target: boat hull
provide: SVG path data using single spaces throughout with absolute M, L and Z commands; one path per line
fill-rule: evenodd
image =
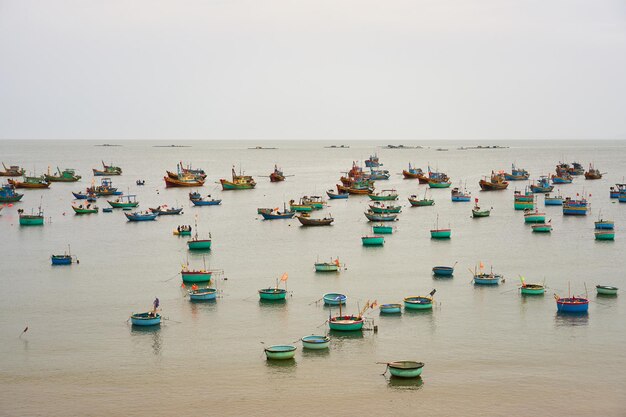
M 345 305 L 346 303 L 347 298 L 344 294 L 334 293 L 328 293 L 323 296 L 323 300 L 325 305 L 337 306 L 338 305 Z
M 597 294 L 602 295 L 617 295 L 618 289 L 617 287 L 601 286 L 597 285 L 599 286 L 596 286 Z
M 215 300 L 217 296 L 217 290 L 212 288 L 205 288 L 207 289 L 202 289 L 191 291 L 189 292 L 189 296 L 191 301 L 208 301 Z
M 545 221 L 545 214 L 533 214 L 524 217 L 524 222 L 527 223 L 544 223 Z
M 377 234 L 392 234 L 393 232 L 393 227 L 391 226 L 373 226 L 373 232 Z
M 327 191 L 326 193 L 329 198 L 332 199 L 347 199 L 349 198 L 349 194 L 347 193 L 339 193 L 341 194 L 334 193 Z
M 221 179 L 220 182 L 222 186 L 223 190 L 246 190 L 255 188 L 256 184 L 254 183 L 235 183 L 228 181 L 224 179 Z
M 51 255 L 51 264 L 54 265 L 68 265 L 72 264 L 72 260 L 71 256 L 57 256 L 53 255 L 52 257 Z
M 342 331 L 358 331 L 362 330 L 364 322 L 363 319 L 343 318 L 333 317 L 329 322 L 329 327 L 331 330 Z
M 161 317 L 159 313 L 154 317 L 149 317 L 147 313 L 142 313 L 140 314 L 133 314 L 131 317 L 131 321 L 132 325 L 137 326 L 156 326 L 161 324 Z
M 188 248 L 188 249 L 193 250 L 207 250 L 211 249 L 212 241 L 210 240 L 191 240 L 187 242 Z
M 404 300 L 404 308 L 411 310 L 427 310 L 432 309 L 433 305 L 432 299 L 425 297 L 406 297 Z
M 417 200 L 409 199 L 411 206 L 416 207 L 430 206 L 434 205 L 434 200 L 422 199 L 424 200 Z
M 388 363 L 387 365 L 390 372 L 393 377 L 402 378 L 415 378 L 419 377 L 422 373 L 423 368 L 424 364 L 419 362 L 407 361 L 399 361 L 397 362 Z
M 337 272 L 339 268 L 339 266 L 333 263 L 315 263 L 315 268 L 316 272 Z
M 561 313 L 587 313 L 588 311 L 589 301 L 584 302 L 580 302 L 574 303 L 569 302 L 560 300 L 557 300 L 557 311 Z
M 547 206 L 562 206 L 563 204 L 563 199 L 561 198 L 552 198 L 546 197 L 544 200 L 544 205 Z
M 436 266 L 432 268 L 433 274 L 439 276 L 452 276 L 454 271 L 453 267 L 440 266 Z
M 20 216 L 19 220 L 19 224 L 22 226 L 36 226 L 43 225 L 44 223 L 44 217 L 42 216 Z
M 514 204 L 514 209 L 517 210 L 523 210 L 530 209 L 530 210 L 534 209 L 534 203 L 532 202 L 528 202 L 516 201 Z
M 596 241 L 597 240 L 613 240 L 615 239 L 615 235 L 614 231 L 597 231 L 594 233 Z
M 380 236 L 373 236 L 371 237 L 362 237 L 362 245 L 365 246 L 380 246 L 384 245 L 385 242 L 384 237 Z
M 276 345 L 278 346 L 271 346 L 265 349 L 265 352 L 267 359 L 274 360 L 284 360 L 293 359 L 297 348 L 294 346 L 287 346 L 289 345 L 282 346 Z
M 489 217 L 490 215 L 490 210 L 472 210 L 472 217 L 476 218 L 485 217 Z
M 451 182 L 442 182 L 432 181 L 428 181 L 428 184 L 430 188 L 448 188 L 451 186 Z
M 303 348 L 313 350 L 319 350 L 328 349 L 330 344 L 330 338 L 326 336 L 310 335 L 312 336 L 306 336 L 301 339 Z
M 520 287 L 520 290 L 521 294 L 526 295 L 544 295 L 546 290 L 544 289 L 546 288 L 541 285 L 528 285 Z
M 431 230 L 430 232 L 432 240 L 433 239 L 450 239 L 451 237 L 451 230 L 449 229 L 440 229 L 438 230 Z
M 533 225 L 532 227 L 532 231 L 536 233 L 550 233 L 552 230 L 552 226 L 548 224 L 539 224 L 537 225 Z
M 259 296 L 261 300 L 277 301 L 278 300 L 285 300 L 286 298 L 287 291 L 286 290 L 278 289 L 279 290 L 271 289 L 265 289 L 263 290 L 259 290 Z
M 379 307 L 380 309 L 380 313 L 383 314 L 400 314 L 401 312 L 401 304 L 384 304 Z
M 498 276 L 491 278 L 486 278 L 474 277 L 473 282 L 477 285 L 497 285 L 500 283 L 500 279 L 502 279 Z
M 198 283 L 209 282 L 212 277 L 212 272 L 207 272 L 181 271 L 182 281 L 185 283 Z

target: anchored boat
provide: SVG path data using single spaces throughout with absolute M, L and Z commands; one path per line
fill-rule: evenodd
M 502 275 L 496 274 L 493 273 L 493 269 L 488 273 L 483 272 L 484 266 L 482 262 L 479 265 L 479 270 L 474 269 L 473 274 L 473 280 L 474 284 L 479 285 L 498 285 L 502 279 Z
M 462 190 L 458 187 L 456 187 L 451 190 L 451 201 L 454 202 L 469 202 L 471 199 L 471 194 L 465 189 Z
M 610 295 L 612 296 L 617 295 L 618 289 L 617 287 L 612 286 L 596 285 L 597 294 L 600 295 Z
M 485 177 L 479 181 L 479 185 L 483 191 L 503 190 L 508 187 L 509 183 L 506 181 L 503 173 L 496 173 L 492 171 L 491 176 L 489 180 Z
M 332 217 L 327 217 L 320 219 L 316 219 L 299 215 L 301 216 L 296 216 L 296 217 L 302 225 L 303 226 L 327 226 L 331 225 L 334 220 Z
M 343 294 L 337 293 L 328 293 L 323 295 L 323 300 L 325 305 L 336 306 L 341 305 L 345 305 L 347 300 L 347 296 Z
M 547 206 L 562 206 L 563 204 L 563 198 L 560 193 L 558 195 L 554 196 L 545 195 L 544 201 L 544 205 Z
M 106 165 L 102 160 L 103 170 L 92 169 L 94 177 L 95 176 L 117 176 L 122 174 L 122 169 L 119 167 L 113 166 L 113 164 L 109 165 Z
M 124 213 L 124 214 L 128 220 L 129 221 L 133 222 L 146 221 L 154 221 L 158 215 L 159 214 L 147 212 L 133 212 L 131 213 Z
M 512 169 L 511 173 L 504 173 L 504 176 L 507 181 L 516 181 L 525 180 L 529 179 L 529 174 L 526 170 L 521 168 L 517 168 L 515 164 L 512 164 Z
M 589 301 L 587 298 L 572 296 L 574 297 L 570 297 L 562 298 L 555 294 L 554 296 L 557 304 L 557 311 L 560 313 L 581 313 L 583 314 L 588 312 Z
M 398 198 L 398 194 L 396 190 L 394 189 L 391 189 L 387 190 L 383 190 L 378 193 L 372 193 L 368 194 L 368 196 L 371 200 L 376 201 L 388 201 L 397 200 Z
M 435 229 L 430 229 L 431 239 L 447 239 L 451 238 L 451 228 L 439 228 L 438 223 L 439 216 L 438 214 L 436 220 Z
M 419 179 L 420 177 L 424 177 L 424 173 L 422 169 L 414 167 L 409 163 L 408 169 L 403 171 L 402 173 L 405 179 Z
M 4 170 L 5 171 L 0 171 L 0 176 L 10 177 L 15 176 L 23 176 L 25 173 L 25 169 L 21 168 L 20 167 L 16 165 L 12 165 L 7 168 L 7 166 L 3 163 L 2 163 Z
M 589 204 L 584 196 L 577 199 L 572 199 L 569 197 L 566 198 L 563 204 L 563 215 L 586 215 L 589 209 Z
M 594 180 L 601 179 L 603 175 L 599 170 L 594 168 L 592 164 L 590 162 L 589 169 L 589 170 L 584 173 L 585 179 L 588 180 Z
M 420 376 L 422 372 L 424 366 L 424 362 L 408 361 L 394 361 L 386 364 L 388 369 L 393 377 L 402 378 L 416 378 Z
M 370 236 L 364 236 L 360 239 L 362 239 L 362 245 L 365 246 L 380 246 L 384 245 L 385 240 L 383 236 L 376 235 L 372 235 Z
M 220 179 L 223 190 L 241 190 L 252 189 L 256 186 L 256 182 L 254 180 L 251 176 L 244 175 L 240 172 L 239 176 L 236 173 L 234 167 L 231 169 L 232 178 L 231 182 L 225 179 Z
M 319 262 L 319 261 L 314 264 L 316 273 L 317 272 L 336 272 L 340 269 L 341 265 L 338 258 L 334 259 L 333 261 L 332 258 L 330 262 Z
M 23 181 L 18 181 L 11 179 L 6 180 L 11 184 L 16 188 L 31 189 L 46 189 L 50 187 L 50 182 L 46 181 L 43 176 L 38 177 L 36 176 L 23 176 Z
M 70 168 L 66 168 L 62 172 L 58 166 L 57 169 L 57 174 L 50 174 L 50 170 L 48 168 L 48 173 L 44 175 L 45 180 L 49 182 L 75 182 L 80 180 L 81 176 L 76 174 L 75 170 Z
M 549 220 L 546 224 L 544 222 L 531 225 L 532 230 L 533 232 L 542 233 L 550 233 L 553 229 Z
M 97 205 L 89 203 L 85 205 L 81 204 L 75 205 L 77 204 L 72 204 L 71 206 L 76 215 L 89 214 L 98 213 L 99 209 Z
M 545 221 L 545 213 L 541 213 L 536 208 L 533 212 L 533 210 L 527 210 L 524 210 L 524 222 L 527 223 L 544 223 Z
M 554 188 L 554 186 L 550 185 L 548 176 L 541 176 L 535 183 L 530 185 L 530 188 L 533 193 L 547 193 L 551 192 Z
M 392 303 L 388 304 L 383 304 L 379 306 L 380 312 L 380 314 L 400 314 L 402 305 L 398 303 Z
M 596 230 L 594 233 L 596 241 L 597 240 L 614 240 L 615 238 L 615 231 L 613 230 Z
M 434 200 L 432 199 L 427 199 L 426 196 L 426 191 L 423 199 L 419 199 L 416 195 L 411 195 L 408 199 L 412 207 L 415 207 L 430 206 L 434 205 Z
M 40 206 L 37 213 L 33 212 L 30 214 L 24 214 L 23 209 L 18 209 L 19 217 L 19 222 L 20 226 L 27 226 L 44 225 L 44 215 L 43 211 Z
M 220 205 L 222 201 L 221 199 L 215 199 L 211 198 L 211 195 L 208 195 L 206 199 L 203 198 L 200 193 L 196 192 L 193 192 L 189 193 L 189 198 L 191 202 L 192 202 L 194 206 L 205 206 Z
M 286 283 L 288 278 L 288 274 L 284 273 L 281 278 L 276 280 L 276 286 L 274 287 L 266 288 L 258 290 L 259 296 L 261 300 L 272 301 L 285 300 L 287 293 L 287 288 L 283 289 L 279 288 L 279 282 L 284 282 L 286 288 Z
M 521 294 L 526 295 L 544 295 L 546 289 L 544 284 L 540 284 L 526 283 L 524 277 L 520 276 L 521 283 L 520 290 Z
M 433 303 L 433 296 L 436 291 L 435 289 L 427 296 L 410 296 L 404 298 L 404 305 L 405 309 L 416 310 L 421 310 L 432 309 Z
M 454 268 L 457 263 L 456 261 L 455 263 L 452 267 L 446 266 L 436 266 L 432 268 L 433 274 L 437 276 L 453 276 L 454 270 Z
M 17 193 L 15 190 L 15 186 L 11 184 L 4 184 L 0 189 L 0 203 L 9 203 L 16 202 L 20 201 L 24 194 Z
M 310 336 L 306 336 L 301 338 L 303 348 L 307 349 L 316 350 L 320 350 L 327 349 L 330 344 L 330 339 L 328 336 L 312 335 Z
M 208 287 L 206 288 L 193 288 L 192 286 L 192 290 L 188 291 L 189 296 L 191 301 L 212 301 L 216 300 L 217 296 L 217 289 Z
M 138 207 L 139 203 L 136 199 L 136 195 L 123 195 L 114 200 L 106 200 L 112 208 L 133 208 Z
M 343 192 L 345 193 L 336 193 L 331 189 L 326 191 L 327 196 L 331 199 L 348 199 L 349 197 L 349 193 Z
M 393 232 L 393 227 L 388 225 L 378 224 L 380 225 L 376 225 L 372 226 L 372 230 L 374 234 L 392 234 Z
M 472 217 L 477 218 L 490 216 L 491 209 L 481 209 L 481 208 L 478 204 L 479 199 L 475 197 L 475 204 L 472 210 Z

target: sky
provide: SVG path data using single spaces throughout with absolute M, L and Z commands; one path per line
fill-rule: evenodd
M 412 140 L 439 139 L 626 139 L 626 0 L 107 0 L 0 0 L 0 139 L 344 139 L 389 139 Z

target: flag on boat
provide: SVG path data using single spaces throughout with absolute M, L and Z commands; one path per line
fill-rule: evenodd
M 288 275 L 286 272 L 281 276 L 280 281 L 285 282 L 288 280 Z
M 481 270 L 484 269 L 484 265 L 482 261 L 481 261 L 479 265 L 479 266 Z
M 334 262 L 337 267 L 340 267 L 340 262 L 338 258 L 334 260 Z

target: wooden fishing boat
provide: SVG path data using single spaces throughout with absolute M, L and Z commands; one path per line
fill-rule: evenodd
M 572 296 L 574 297 L 566 297 L 562 298 L 555 294 L 554 296 L 557 304 L 557 311 L 560 313 L 588 313 L 589 300 L 587 298 Z
M 404 307 L 406 311 L 406 309 L 413 310 L 423 310 L 432 309 L 433 304 L 433 300 L 432 296 L 410 296 L 404 298 Z M 434 294 L 434 290 L 432 293 Z
M 303 226 L 327 226 L 331 225 L 334 220 L 332 217 L 326 217 L 321 219 L 317 219 L 303 216 L 304 215 L 298 215 L 300 216 L 295 216 Z
M 303 348 L 313 350 L 319 350 L 328 349 L 330 344 L 330 338 L 327 336 L 315 335 L 306 336 L 301 338 Z
M 4 184 L 0 189 L 0 203 L 11 203 L 20 201 L 24 194 L 17 193 L 15 190 L 15 186 L 11 184 Z
M 72 204 L 71 206 L 76 215 L 89 214 L 98 213 L 99 209 L 97 205 L 93 205 L 89 204 L 83 205 L 82 204 L 78 205 Z
M 91 200 L 95 201 L 97 200 L 97 196 L 96 195 L 92 193 L 72 192 L 72 196 L 73 195 L 75 199 L 82 200 L 86 200 L 90 201 Z
M 400 314 L 402 305 L 398 303 L 390 303 L 388 304 L 383 304 L 379 306 L 380 314 Z
M 437 214 L 437 221 L 436 219 L 435 229 L 430 229 L 431 239 L 450 239 L 451 237 L 451 228 L 439 228 L 438 224 L 438 220 L 439 216 Z
M 610 198 L 614 199 L 618 199 L 620 195 L 620 193 L 626 193 L 626 184 L 615 184 L 615 186 L 610 187 Z
M 357 185 L 350 186 L 346 186 L 337 184 L 337 189 L 339 194 L 345 193 L 349 194 L 360 195 L 367 195 L 374 192 L 374 186 L 355 186 Z
M 215 199 L 211 198 L 211 195 L 207 195 L 207 199 L 205 199 L 199 194 L 201 193 L 194 192 L 193 193 L 189 193 L 189 197 L 194 206 L 207 206 L 220 205 L 222 201 L 221 199 Z
M 532 231 L 538 233 L 550 233 L 552 230 L 551 222 L 546 222 L 548 223 L 541 222 L 543 223 L 539 223 L 531 225 Z
M 478 182 L 482 190 L 485 191 L 503 190 L 507 188 L 509 184 L 505 179 L 503 173 L 496 173 L 492 171 L 491 176 L 489 180 L 485 177 Z
M 372 226 L 372 230 L 374 234 L 392 234 L 393 232 L 393 227 L 388 225 L 378 224 L 380 225 L 376 225 Z
M 70 168 L 66 168 L 62 172 L 58 166 L 57 169 L 57 174 L 50 174 L 49 169 L 47 174 L 44 175 L 45 180 L 49 182 L 75 182 L 80 180 L 81 176 L 76 174 L 75 170 Z
M 618 198 L 618 201 L 621 203 L 626 203 L 626 191 L 622 192 L 621 192 Z
M 365 166 L 369 168 L 374 167 L 378 167 L 383 165 L 379 162 L 379 158 L 376 154 L 369 156 L 369 159 L 365 160 Z
M 401 212 L 402 207 L 400 206 L 395 206 L 376 201 L 374 204 L 369 205 L 370 210 L 374 213 L 379 214 L 396 214 Z
M 86 191 L 87 194 L 93 194 L 98 197 L 103 196 L 117 195 L 121 195 L 123 193 L 116 188 L 112 186 L 112 180 L 109 178 L 102 178 L 99 186 L 92 186 L 87 188 Z
M 454 265 L 453 267 L 445 266 L 436 266 L 432 268 L 432 270 L 433 274 L 437 276 L 453 276 L 454 270 Z
M 269 177 L 271 182 L 280 182 L 284 181 L 286 177 L 285 176 L 282 170 L 279 169 L 275 163 L 274 171 L 269 175 Z
M 393 213 L 384 214 L 382 213 L 378 214 L 373 212 L 372 210 L 367 210 L 369 211 L 364 212 L 365 217 L 369 220 L 367 221 L 384 222 L 395 221 L 398 215 Z
M 576 176 L 579 175 L 583 175 L 585 171 L 584 168 L 581 164 L 577 162 L 573 162 L 571 167 L 568 169 L 569 174 Z
M 511 173 L 504 173 L 504 176 L 505 180 L 510 181 L 516 181 L 525 180 L 529 179 L 529 173 L 525 169 L 519 168 L 516 167 L 515 164 L 512 164 L 512 169 Z
M 94 177 L 95 176 L 117 176 L 122 174 L 122 168 L 111 165 L 106 165 L 102 160 L 103 170 L 92 169 Z
M 20 226 L 33 226 L 44 225 L 44 215 L 43 211 L 40 206 L 37 213 L 32 212 L 31 214 L 24 214 L 23 209 L 18 209 L 19 218 L 19 222 Z
M 594 233 L 595 236 L 595 240 L 614 240 L 615 238 L 615 231 L 613 230 L 596 230 Z
M 563 204 L 563 197 L 559 194 L 555 196 L 552 196 L 546 195 L 544 199 L 544 205 L 547 206 L 562 206 Z
M 216 300 L 217 296 L 217 289 L 208 287 L 204 288 L 193 289 L 187 292 L 191 301 L 212 301 Z
M 454 202 L 467 202 L 471 200 L 471 194 L 466 190 L 462 190 L 458 187 L 456 187 L 451 190 L 451 201 Z
M 241 173 L 237 175 L 233 167 L 231 172 L 232 176 L 232 180 L 220 179 L 223 190 L 239 190 L 252 189 L 256 186 L 256 182 L 254 180 L 251 176 L 243 175 Z
M 610 295 L 612 296 L 617 295 L 618 289 L 617 287 L 612 286 L 596 285 L 597 294 L 600 295 Z
M 420 376 L 422 372 L 424 366 L 424 362 L 408 361 L 396 361 L 394 362 L 387 363 L 387 367 L 393 377 L 402 378 L 416 378 Z
M 318 210 L 323 209 L 326 205 L 326 203 L 321 196 L 303 196 L 301 199 L 301 205 L 305 206 L 309 206 L 314 210 Z
M 130 318 L 132 325 L 137 326 L 153 326 L 160 325 L 162 317 L 159 313 L 149 312 L 145 312 L 143 313 L 138 313 L 132 314 Z
M 383 236 L 376 235 L 372 235 L 370 236 L 364 236 L 360 239 L 362 239 L 362 245 L 365 246 L 380 246 L 384 245 L 385 240 Z
M 572 199 L 568 196 L 563 203 L 563 215 L 586 215 L 589 209 L 589 205 L 587 201 L 584 196 L 578 199 Z
M 303 198 L 301 198 L 299 203 L 297 205 L 294 199 L 290 200 L 289 205 L 290 203 L 290 211 L 299 212 L 308 212 L 306 213 L 313 211 L 313 206 L 309 204 L 305 204 Z
M 7 166 L 3 163 L 2 163 L 4 170 L 5 171 L 0 171 L 0 176 L 8 177 L 19 176 L 23 176 L 25 173 L 25 169 L 18 167 L 20 166 L 12 165 L 7 168 Z
M 490 216 L 491 209 L 481 209 L 481 208 L 478 204 L 479 199 L 475 197 L 475 204 L 473 208 L 472 209 L 472 217 L 475 218 L 487 217 Z
M 369 179 L 373 181 L 378 180 L 387 180 L 390 178 L 390 174 L 388 170 L 370 168 Z
M 50 183 L 45 180 L 43 176 L 39 177 L 23 176 L 23 181 L 18 181 L 11 179 L 7 179 L 8 183 L 12 185 L 16 188 L 33 189 L 46 189 L 50 187 Z
M 328 293 L 323 295 L 323 300 L 325 305 L 336 306 L 341 305 L 345 305 L 347 300 L 347 296 L 343 294 L 337 293 Z
M 267 288 L 259 290 L 258 291 L 261 300 L 277 301 L 275 300 L 283 300 L 286 298 L 287 290 L 278 288 Z
M 138 207 L 139 203 L 136 199 L 136 195 L 121 195 L 117 199 L 113 201 L 108 199 L 107 201 L 112 208 L 133 208 Z
M 428 180 L 428 184 L 430 188 L 448 188 L 451 186 L 451 182 L 447 179 L 429 178 Z
M 426 178 L 422 169 L 414 167 L 409 162 L 408 170 L 403 170 L 402 174 L 405 179 L 420 179 L 420 177 Z
M 338 258 L 334 260 L 332 260 L 332 258 L 330 262 L 319 262 L 319 261 L 314 264 L 316 273 L 317 272 L 336 272 L 340 269 L 341 265 Z
M 594 168 L 592 164 L 589 165 L 589 170 L 584 173 L 585 179 L 588 180 L 594 180 L 601 179 L 603 175 L 599 170 Z
M 527 223 L 545 223 L 545 213 L 541 213 L 536 208 L 533 212 L 533 210 L 524 210 L 524 222 Z
M 563 174 L 562 176 L 558 176 L 553 174 L 551 178 L 553 184 L 569 184 L 573 182 L 573 178 L 568 174 Z
M 146 212 L 134 212 L 130 213 L 124 213 L 124 214 L 128 220 L 129 221 L 133 222 L 146 221 L 153 221 L 157 218 L 158 214 L 154 213 Z
M 204 180 L 207 176 L 206 172 L 203 169 L 199 168 L 193 169 L 191 165 L 192 164 L 189 164 L 185 167 L 182 162 L 183 161 L 180 161 L 177 168 L 182 174 L 193 176 Z
M 166 205 L 162 205 L 155 208 L 149 208 L 150 211 L 159 215 L 159 216 L 168 215 L 179 215 L 183 213 L 183 208 L 181 207 L 179 208 L 169 207 Z
M 168 175 L 164 176 L 166 188 L 177 187 L 196 187 L 203 186 L 205 180 L 198 177 L 192 176 L 185 174 L 178 175 L 177 178 L 172 178 L 171 173 L 168 172 Z
M 602 230 L 613 230 L 614 228 L 614 221 L 610 220 L 604 220 L 600 218 L 599 217 L 599 221 L 594 222 L 595 229 Z
M 267 359 L 274 360 L 284 360 L 293 359 L 297 348 L 291 345 L 274 345 L 264 349 Z
M 551 192 L 554 188 L 554 186 L 550 185 L 548 176 L 541 176 L 535 183 L 530 185 L 530 188 L 533 193 L 547 193 Z
M 349 198 L 349 193 L 335 193 L 332 189 L 326 191 L 327 196 L 331 199 L 345 199 Z
M 388 190 L 383 190 L 377 193 L 369 193 L 368 196 L 371 200 L 376 201 L 390 201 L 397 200 L 398 198 L 398 194 L 396 190 L 394 189 L 390 189 Z
M 417 195 L 411 195 L 408 199 L 412 207 L 417 207 L 430 206 L 434 205 L 434 200 L 432 199 L 427 199 L 426 196 L 426 192 L 424 193 L 424 197 L 423 199 L 419 199 Z
M 526 189 L 523 194 L 521 191 L 517 190 L 514 191 L 514 201 L 517 202 L 533 202 L 534 200 L 534 196 L 532 192 L 527 188 Z

